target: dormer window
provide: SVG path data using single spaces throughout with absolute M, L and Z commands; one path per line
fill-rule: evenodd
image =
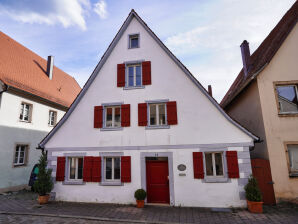
M 131 34 L 133 35 L 129 35 L 129 48 L 139 48 L 139 34 Z

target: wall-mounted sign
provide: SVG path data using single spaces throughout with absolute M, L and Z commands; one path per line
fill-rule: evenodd
M 185 171 L 186 169 L 186 165 L 182 164 L 181 164 L 177 166 L 178 170 L 181 171 Z

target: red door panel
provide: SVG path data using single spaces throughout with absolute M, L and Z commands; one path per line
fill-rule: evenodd
M 150 203 L 169 203 L 170 200 L 169 195 L 169 185 L 168 174 L 169 176 L 168 169 L 168 161 L 146 161 L 146 169 L 147 191 L 147 202 Z

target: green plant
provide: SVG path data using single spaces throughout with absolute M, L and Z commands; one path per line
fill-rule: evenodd
M 145 200 L 145 199 L 147 195 L 146 191 L 143 189 L 138 189 L 137 191 L 136 189 L 134 196 L 136 199 L 137 200 Z
M 253 201 L 258 202 L 262 201 L 262 195 L 260 190 L 258 186 L 257 180 L 251 175 L 249 179 L 247 185 L 246 183 L 244 190 L 245 188 L 246 199 L 249 201 Z
M 52 169 L 47 169 L 47 157 L 45 153 L 43 151 L 42 153 L 39 160 L 38 167 L 39 171 L 37 177 L 37 179 L 34 184 L 34 191 L 37 193 L 41 196 L 43 196 L 49 193 L 50 193 L 53 188 L 53 184 L 51 174 L 52 173 Z

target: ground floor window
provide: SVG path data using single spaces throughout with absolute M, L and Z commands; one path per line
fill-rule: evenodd
M 68 158 L 69 170 L 69 180 L 82 180 L 83 176 L 83 158 L 81 157 L 70 157 Z
M 298 144 L 293 144 L 291 145 L 287 145 L 289 160 L 290 172 L 291 174 L 296 176 L 297 175 L 298 177 Z
M 116 180 L 120 180 L 120 157 L 105 157 L 104 160 L 104 168 L 105 180 L 110 181 Z
M 221 152 L 214 152 L 210 153 L 205 153 L 205 158 L 206 176 L 209 177 L 223 177 L 223 153 Z
M 25 160 L 28 147 L 28 145 L 17 145 L 15 151 L 14 162 L 14 166 L 18 166 L 25 165 Z

